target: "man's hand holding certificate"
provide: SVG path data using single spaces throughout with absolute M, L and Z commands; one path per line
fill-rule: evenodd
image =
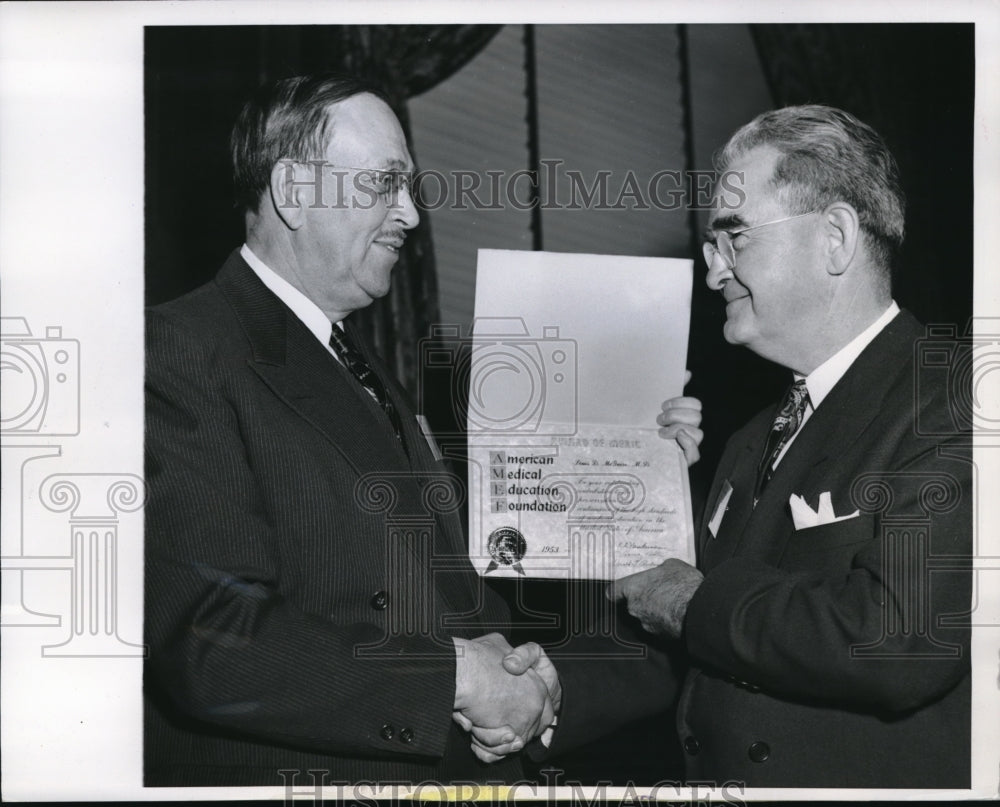
M 690 260 L 481 250 L 477 274 L 476 313 L 469 377 L 468 422 L 470 473 L 470 556 L 482 575 L 612 580 L 657 566 L 668 557 L 693 561 L 693 533 L 687 466 L 697 458 L 697 401 L 680 397 L 684 382 L 692 280 Z M 672 395 L 673 412 L 661 411 L 661 402 Z M 677 434 L 686 422 L 693 424 L 687 433 Z

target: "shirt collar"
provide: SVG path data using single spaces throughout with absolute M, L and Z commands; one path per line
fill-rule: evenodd
M 245 244 L 240 249 L 241 256 L 260 279 L 295 315 L 316 337 L 325 348 L 329 345 L 332 324 L 319 307 L 304 294 L 270 268 Z
M 896 302 L 892 301 L 890 305 L 880 317 L 839 351 L 828 359 L 805 378 L 811 406 L 816 409 L 863 351 L 900 311 Z M 804 377 L 796 374 L 796 379 Z

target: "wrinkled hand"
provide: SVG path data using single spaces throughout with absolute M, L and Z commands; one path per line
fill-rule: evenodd
M 534 642 L 528 642 L 511 650 L 503 659 L 503 668 L 512 675 L 522 675 L 532 669 L 542 680 L 546 686 L 556 712 L 560 709 L 562 692 L 556 668 L 540 645 Z
M 456 689 L 453 718 L 466 731 L 483 732 L 507 753 L 518 750 L 541 733 L 553 722 L 555 710 L 547 684 L 535 670 L 529 669 L 520 675 L 511 674 L 504 668 L 503 659 L 513 649 L 501 635 L 493 633 L 471 641 L 454 638 L 457 656 L 456 671 Z M 489 749 L 473 733 L 472 750 L 484 762 L 493 762 L 503 757 Z
M 705 436 L 700 427 L 702 406 L 699 399 L 687 396 L 682 396 L 663 401 L 661 413 L 655 418 L 660 427 L 659 434 L 663 439 L 675 439 L 683 451 L 689 467 L 700 459 L 699 446 Z M 685 371 L 685 386 L 690 381 L 691 375 L 690 371 Z
M 510 651 L 503 659 L 503 668 L 512 675 L 519 676 L 529 673 L 537 674 L 545 685 L 555 713 L 560 709 L 562 692 L 556 668 L 539 644 L 532 642 L 528 642 Z M 495 762 L 522 748 L 524 743 L 515 737 L 510 726 L 491 728 L 476 726 L 469 726 L 473 739 L 473 749 L 479 758 L 489 762 Z M 546 734 L 550 726 L 546 726 L 541 734 L 543 743 L 548 744 Z
M 608 598 L 614 601 L 626 600 L 629 613 L 636 617 L 646 631 L 676 639 L 680 636 L 689 602 L 704 578 L 700 571 L 683 561 L 671 558 L 654 568 L 627 576 L 610 584 L 606 591 Z

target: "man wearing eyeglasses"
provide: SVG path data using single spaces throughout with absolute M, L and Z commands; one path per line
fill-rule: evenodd
M 245 107 L 232 133 L 236 193 L 245 210 L 246 243 L 232 253 L 214 281 L 180 299 L 155 308 L 147 316 L 146 567 L 145 785 L 283 785 L 300 792 L 321 783 L 517 781 L 523 776 L 517 755 L 488 768 L 467 730 L 499 727 L 513 752 L 551 727 L 562 694 L 559 679 L 543 654 L 531 671 L 512 676 L 501 665 L 511 647 L 496 630 L 510 625 L 508 606 L 480 581 L 468 560 L 452 481 L 432 453 L 403 391 L 351 326 L 351 314 L 388 293 L 399 251 L 418 218 L 407 179 L 413 166 L 399 121 L 374 89 L 348 76 L 311 76 L 281 81 Z M 614 719 L 627 719 L 630 710 L 622 705 Z M 650 679 L 661 690 L 662 667 Z
M 762 412 L 729 440 L 710 489 L 699 537 L 698 569 L 676 560 L 616 582 L 610 591 L 653 633 L 683 641 L 694 666 L 684 684 L 677 720 L 690 781 L 743 781 L 749 786 L 967 788 L 970 782 L 970 696 L 971 488 L 968 434 L 956 426 L 962 390 L 951 396 L 941 373 L 929 378 L 917 363 L 925 330 L 892 300 L 890 266 L 903 237 L 904 203 L 893 158 L 875 131 L 842 110 L 804 105 L 765 113 L 735 133 L 721 153 L 720 170 L 742 179 L 740 204 L 713 210 L 704 247 L 708 285 L 725 300 L 725 338 L 791 370 L 794 381 L 780 403 Z M 691 459 L 697 458 L 696 405 L 681 399 L 664 404 L 662 435 L 679 439 Z

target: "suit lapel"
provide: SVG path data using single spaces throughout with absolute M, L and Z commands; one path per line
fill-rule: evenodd
M 319 344 L 315 337 L 298 319 L 259 279 L 235 251 L 217 276 L 216 281 L 239 319 L 252 350 L 252 358 L 247 362 L 274 393 L 309 423 L 361 474 L 378 470 L 397 461 L 392 436 L 372 428 L 371 413 L 363 397 L 364 393 L 340 364 Z
M 352 332 L 359 349 L 381 379 L 399 413 L 410 459 L 396 438 L 384 411 L 286 306 L 257 277 L 236 250 L 215 279 L 239 319 L 253 352 L 247 363 L 277 397 L 305 420 L 345 458 L 359 476 L 370 474 L 399 475 L 400 490 L 412 483 L 422 491 L 431 475 L 440 475 L 404 393 L 383 365 Z M 465 554 L 460 522 L 454 513 L 434 513 L 434 554 Z M 465 610 L 473 594 L 470 582 L 460 595 L 446 587 L 435 587 L 454 610 Z M 401 505 L 412 513 L 414 503 Z M 419 555 L 418 549 L 409 543 L 409 550 Z
M 382 381 L 399 415 L 411 466 L 416 474 L 420 474 L 422 487 L 431 479 L 448 473 L 443 465 L 434 458 L 427 443 L 427 439 L 420 428 L 408 396 L 392 374 L 377 355 L 369 349 L 366 340 L 360 338 L 352 321 L 345 320 L 344 325 L 363 356 Z M 468 553 L 464 532 L 459 514 L 464 496 L 459 489 L 460 483 L 449 474 L 449 483 L 459 496 L 457 510 L 435 512 L 434 552 L 436 557 L 456 556 L 462 558 L 469 574 L 460 575 L 464 599 L 446 596 L 451 592 L 451 587 L 442 587 L 442 593 L 452 606 L 466 608 L 468 602 L 477 602 L 477 593 L 472 584 L 479 579 L 468 559 Z M 430 509 L 434 509 L 433 499 L 425 505 Z
M 734 493 L 717 539 L 708 538 L 705 556 L 711 566 L 732 555 L 750 556 L 777 565 L 793 532 L 788 502 L 791 494 L 812 495 L 815 487 L 840 471 L 835 462 L 859 440 L 883 408 L 886 395 L 901 370 L 910 362 L 914 341 L 923 331 L 908 312 L 903 311 L 869 344 L 811 416 L 782 459 L 756 507 L 752 508 L 752 491 L 757 467 L 774 412 L 760 414 L 745 431 L 743 438 L 744 450 L 738 454 L 732 470 Z
M 378 414 L 371 409 L 378 405 L 361 397 L 367 395 L 353 380 L 345 369 L 320 346 L 313 335 L 297 322 L 291 325 L 288 341 L 288 360 L 283 366 L 254 361 L 252 367 L 277 396 L 306 420 L 342 454 L 361 475 L 405 462 L 401 448 L 387 424 L 382 429 Z

